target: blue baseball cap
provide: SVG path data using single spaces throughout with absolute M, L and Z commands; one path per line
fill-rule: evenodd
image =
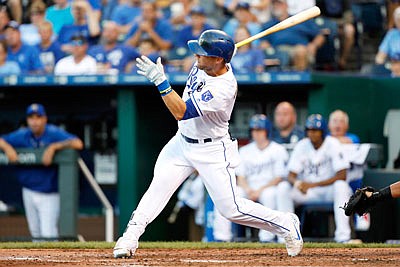
M 249 3 L 245 2 L 240 2 L 236 5 L 235 9 L 237 10 L 240 9 L 244 9 L 249 10 L 250 8 L 250 7 Z
M 204 17 L 206 13 L 204 8 L 200 6 L 196 6 L 192 7 L 192 8 L 190 12 L 191 15 L 196 14 L 203 15 Z
M 12 20 L 11 21 L 10 20 L 6 26 L 5 25 L 6 30 L 7 28 L 11 28 L 15 30 L 19 30 L 19 26 L 20 26 L 18 22 L 13 20 Z
M 40 116 L 46 116 L 46 112 L 44 106 L 40 104 L 34 103 L 27 107 L 26 114 L 27 116 L 31 116 L 32 114 L 36 114 Z

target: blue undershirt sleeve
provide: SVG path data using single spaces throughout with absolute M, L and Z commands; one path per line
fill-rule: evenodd
M 182 120 L 186 120 L 192 118 L 198 117 L 200 116 L 193 103 L 191 99 L 189 99 L 185 102 L 186 104 L 186 110 L 182 119 Z

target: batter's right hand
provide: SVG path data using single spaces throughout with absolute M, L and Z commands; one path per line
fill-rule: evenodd
M 147 57 L 143 55 L 141 57 L 136 59 L 137 63 L 136 65 L 138 69 L 137 73 L 144 76 L 150 81 L 154 83 L 157 87 L 159 85 L 167 79 L 164 72 L 163 66 L 161 62 L 160 56 L 157 60 L 157 65 L 153 62 Z

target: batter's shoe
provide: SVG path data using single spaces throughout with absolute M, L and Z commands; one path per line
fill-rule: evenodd
M 289 230 L 291 231 L 282 237 L 285 239 L 286 247 L 289 256 L 297 256 L 301 251 L 303 247 L 303 240 L 300 231 L 300 223 L 298 218 L 296 214 L 292 213 L 287 213 L 288 218 L 289 216 L 290 224 Z
M 136 239 L 133 239 L 129 238 L 125 233 L 123 236 L 119 238 L 115 246 L 114 247 L 113 252 L 114 258 L 129 258 L 133 256 L 135 252 L 138 247 L 139 243 Z

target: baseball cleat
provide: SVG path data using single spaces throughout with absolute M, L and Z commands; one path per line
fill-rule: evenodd
M 129 239 L 127 236 L 123 236 L 118 239 L 113 251 L 114 258 L 129 258 L 133 256 L 135 252 L 138 247 L 138 242 L 137 240 Z
M 290 224 L 289 230 L 291 231 L 282 237 L 285 239 L 286 247 L 289 256 L 297 256 L 301 251 L 303 247 L 303 240 L 300 231 L 300 223 L 298 218 L 297 215 L 296 215 L 292 213 L 288 213 L 287 216 L 289 216 Z

